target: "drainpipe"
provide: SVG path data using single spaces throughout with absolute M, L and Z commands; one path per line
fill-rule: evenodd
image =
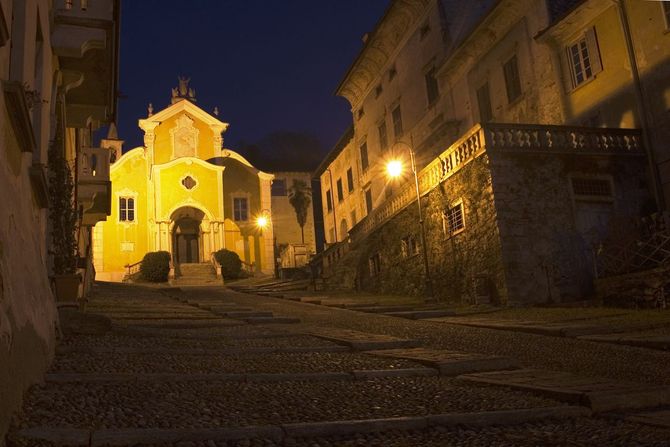
M 651 128 L 648 116 L 647 107 L 638 69 L 636 56 L 625 4 L 625 0 L 613 0 L 616 5 L 620 19 L 626 45 L 627 53 L 631 69 L 635 94 L 643 136 L 643 144 L 644 142 L 652 183 L 652 190 L 658 210 L 662 212 L 666 209 L 663 195 L 661 191 L 659 176 L 654 153 L 652 139 L 650 135 Z

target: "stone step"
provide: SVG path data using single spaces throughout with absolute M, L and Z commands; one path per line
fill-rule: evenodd
M 92 430 L 44 426 L 24 428 L 13 434 L 12 438 L 19 445 L 45 444 L 78 447 L 90 446 L 95 447 L 106 446 L 149 445 L 170 445 L 204 443 L 210 441 L 214 443 L 231 443 L 258 439 L 269 440 L 279 445 L 291 445 L 298 438 L 317 438 L 350 436 L 358 434 L 412 431 L 421 431 L 433 427 L 486 427 L 504 425 L 518 425 L 546 420 L 574 419 L 589 416 L 589 411 L 582 407 L 566 406 L 460 413 L 431 414 L 423 416 L 412 416 L 368 419 L 338 420 L 270 425 L 200 428 L 104 428 Z
M 220 313 L 225 317 L 237 319 L 243 319 L 263 317 L 273 317 L 273 313 L 270 311 L 228 311 Z
M 670 405 L 670 386 L 656 386 L 615 381 L 610 379 L 601 379 L 577 376 L 570 373 L 544 370 L 520 369 L 521 370 L 486 372 L 462 375 L 457 378 L 467 381 L 530 391 L 543 396 L 568 403 L 587 406 L 595 413 L 613 411 L 621 411 Z
M 437 369 L 441 375 L 450 376 L 454 376 L 469 373 L 515 369 L 519 368 L 518 361 L 504 357 L 475 354 L 456 351 L 436 350 L 421 348 L 415 348 L 413 349 L 398 349 L 368 352 L 368 354 L 380 356 L 412 360 Z
M 299 318 L 287 317 L 278 317 L 280 316 L 274 317 L 253 317 L 242 319 L 246 322 L 250 324 L 291 324 L 300 323 L 301 320 Z
M 455 315 L 455 312 L 448 310 L 414 310 L 412 311 L 386 312 L 384 312 L 384 315 L 399 317 L 403 318 L 416 320 L 423 319 L 444 317 L 451 316 Z
M 418 340 L 404 339 L 386 335 L 374 334 L 344 329 L 319 327 L 310 329 L 304 333 L 347 346 L 355 350 L 361 351 L 391 349 L 408 348 L 413 348 L 419 345 Z

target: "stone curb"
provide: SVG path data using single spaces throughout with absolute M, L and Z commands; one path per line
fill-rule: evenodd
M 282 427 L 286 436 L 295 438 L 300 437 L 310 438 L 315 437 L 340 436 L 349 435 L 359 433 L 381 432 L 392 430 L 421 430 L 427 428 L 428 424 L 427 417 L 420 416 L 418 417 L 404 417 L 380 419 L 355 420 L 351 421 L 334 421 L 307 423 L 284 424 Z
M 123 446 L 139 444 L 170 443 L 176 443 L 182 441 L 189 441 L 194 442 L 210 440 L 237 440 L 253 438 L 264 438 L 279 442 L 284 436 L 282 429 L 278 426 L 248 426 L 250 427 L 230 428 L 188 429 L 127 429 L 119 430 L 109 429 L 99 430 L 92 433 L 91 442 L 91 447 L 110 446 Z
M 560 406 L 556 407 L 546 407 L 515 410 L 505 410 L 477 413 L 449 414 L 430 416 L 427 417 L 429 425 L 434 426 L 452 426 L 463 425 L 477 427 L 483 427 L 495 425 L 508 425 L 519 424 L 547 419 L 563 419 L 583 417 L 589 417 L 593 413 L 587 408 L 576 406 Z
M 439 375 L 438 371 L 432 368 L 407 368 L 405 369 L 383 370 L 355 370 L 351 372 L 357 380 L 365 380 L 375 378 L 384 378 L 407 377 L 433 377 Z
M 46 441 L 59 445 L 100 447 L 105 446 L 121 446 L 139 444 L 147 444 L 212 441 L 231 441 L 257 438 L 270 439 L 275 442 L 281 442 L 288 438 L 305 437 L 303 438 L 353 435 L 359 433 L 414 430 L 423 430 L 429 427 L 438 426 L 448 427 L 457 426 L 467 426 L 482 427 L 498 425 L 512 425 L 548 419 L 567 419 L 591 416 L 591 411 L 583 407 L 565 406 L 470 413 L 453 413 L 423 416 L 374 419 L 331 421 L 229 428 L 139 429 L 104 429 L 91 432 L 79 429 L 65 429 L 45 427 L 34 427 L 18 431 L 15 436 L 26 439 Z
M 57 349 L 57 354 L 72 354 L 76 353 L 91 354 L 161 354 L 184 355 L 205 355 L 209 356 L 214 355 L 242 355 L 246 356 L 279 353 L 328 353 L 349 352 L 351 351 L 348 347 L 339 345 L 328 345 L 324 346 L 298 346 L 278 348 L 274 347 L 263 347 L 241 348 L 236 347 L 217 349 L 149 348 L 134 348 L 130 347 L 118 348 L 99 348 L 91 347 L 83 348 L 61 347 Z
M 372 370 L 360 370 L 336 372 L 308 373 L 231 373 L 212 374 L 206 373 L 195 374 L 173 373 L 142 374 L 110 373 L 106 374 L 84 373 L 50 373 L 45 376 L 45 382 L 58 384 L 69 383 L 96 384 L 126 382 L 188 382 L 207 381 L 230 382 L 267 382 L 300 381 L 316 382 L 323 381 L 342 381 L 365 380 L 371 378 L 390 378 L 403 377 L 434 376 L 438 375 L 436 370 L 429 368 L 408 368 L 406 369 Z

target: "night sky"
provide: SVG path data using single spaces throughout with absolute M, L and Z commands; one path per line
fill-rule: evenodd
M 197 105 L 209 112 L 218 105 L 221 120 L 231 124 L 224 138 L 226 147 L 237 150 L 242 143 L 254 143 L 275 132 L 307 133 L 315 136 L 321 144 L 321 152 L 327 152 L 351 123 L 349 104 L 333 93 L 361 48 L 363 34 L 372 30 L 388 5 L 388 0 L 201 0 L 187 1 L 157 0 L 124 0 L 122 4 L 120 90 L 118 125 L 120 138 L 126 141 L 124 148 L 128 150 L 142 144 L 142 133 L 137 124 L 138 119 L 146 117 L 148 103 L 153 103 L 155 113 L 169 105 L 171 87 L 177 86 L 177 75 L 191 77 L 190 86 L 196 90 Z

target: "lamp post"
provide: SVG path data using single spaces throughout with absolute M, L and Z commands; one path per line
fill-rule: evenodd
M 426 296 L 426 301 L 432 302 L 434 299 L 432 283 L 430 273 L 424 222 L 422 211 L 419 183 L 416 166 L 415 157 L 415 153 L 411 146 L 404 143 L 396 143 L 395 146 L 402 145 L 406 147 L 409 153 L 410 159 L 411 169 L 414 179 L 417 205 L 420 228 L 420 233 L 422 248 L 422 254 L 425 280 Z M 402 175 L 403 171 L 403 164 L 401 160 L 397 159 L 393 159 L 388 162 L 386 166 L 386 170 L 389 177 L 396 178 Z
M 263 229 L 267 228 L 269 227 L 273 229 L 272 233 L 273 235 L 273 253 L 272 260 L 274 268 L 273 267 L 275 278 L 279 277 L 278 276 L 278 268 L 276 256 L 277 256 L 276 237 L 274 237 L 274 230 L 270 211 L 268 209 L 264 209 L 256 216 L 255 220 L 256 226 L 259 228 L 261 237 L 263 234 Z

